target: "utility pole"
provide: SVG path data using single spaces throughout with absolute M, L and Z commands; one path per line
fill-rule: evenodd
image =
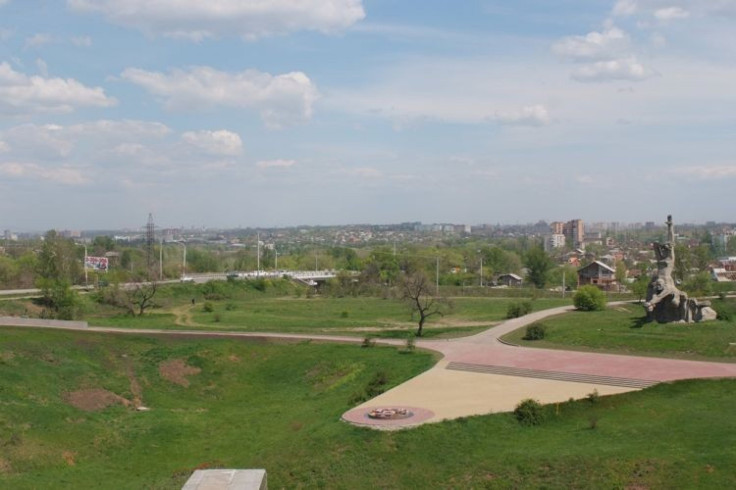
M 483 287 L 483 258 L 481 255 L 480 262 L 480 286 Z
M 257 234 L 257 275 L 260 276 L 260 244 L 259 231 Z
M 85 283 L 85 287 L 88 287 L 88 277 L 87 258 L 88 256 L 87 247 L 85 243 L 84 248 L 84 263 Z
M 160 244 L 159 263 L 159 280 L 162 281 L 163 279 L 163 237 L 164 236 L 160 237 Z
M 436 296 L 439 296 L 439 257 L 436 257 Z

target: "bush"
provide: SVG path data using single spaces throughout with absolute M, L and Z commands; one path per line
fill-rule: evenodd
M 203 311 L 208 313 L 212 313 L 214 310 L 214 306 L 211 302 L 207 301 L 206 301 L 203 306 Z
M 726 300 L 722 300 L 718 299 L 711 302 L 711 308 L 715 310 L 717 315 L 717 319 L 723 321 L 730 322 L 734 317 L 735 312 L 736 308 L 733 303 Z
M 361 347 L 364 348 L 370 348 L 375 346 L 375 340 L 374 340 L 370 337 L 365 337 L 362 342 Z
M 506 317 L 509 319 L 516 318 L 523 316 L 531 312 L 533 308 L 531 301 L 524 301 L 520 302 L 515 302 L 508 305 Z
M 587 285 L 579 288 L 573 297 L 573 303 L 578 310 L 585 311 L 600 311 L 605 309 L 607 301 L 605 293 L 595 286 Z
M 534 323 L 526 327 L 526 333 L 522 340 L 540 340 L 544 339 L 546 331 L 545 325 L 538 323 Z
M 544 420 L 544 408 L 538 401 L 531 399 L 525 399 L 517 405 L 514 411 L 514 416 L 521 425 L 527 426 L 540 425 Z

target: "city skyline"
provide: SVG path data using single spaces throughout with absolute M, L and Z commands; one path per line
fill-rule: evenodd
M 455 5 L 435 0 L 397 3 L 386 0 L 274 0 L 255 8 L 255 2 L 181 0 L 174 16 L 165 0 L 0 1 L 0 228 L 22 231 L 51 229 L 117 229 L 141 227 L 149 211 L 167 223 L 190 226 L 267 228 L 358 223 L 521 223 L 579 218 L 585 221 L 647 222 L 672 213 L 678 223 L 734 222 L 736 170 L 734 134 L 736 1 L 644 0 L 540 2 L 478 0 Z

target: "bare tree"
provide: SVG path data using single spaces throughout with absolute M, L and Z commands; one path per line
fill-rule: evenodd
M 445 298 L 439 297 L 433 295 L 434 285 L 430 280 L 425 273 L 420 271 L 403 277 L 400 283 L 401 299 L 408 304 L 412 312 L 412 316 L 416 313 L 419 315 L 417 336 L 421 336 L 423 331 L 423 326 L 428 318 L 435 315 L 444 316 L 445 311 L 451 306 Z
M 131 315 L 142 316 L 146 310 L 154 306 L 155 305 L 153 300 L 156 294 L 158 285 L 156 281 L 151 281 L 149 282 L 140 282 L 130 285 L 126 291 L 127 303 L 127 307 Z

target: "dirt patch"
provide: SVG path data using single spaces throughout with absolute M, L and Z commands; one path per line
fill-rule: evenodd
M 62 457 L 67 464 L 67 465 L 71 466 L 75 466 L 76 462 L 75 459 L 76 453 L 69 451 L 63 451 L 62 456 Z
M 195 375 L 201 372 L 200 368 L 187 365 L 185 361 L 181 359 L 173 359 L 159 364 L 159 374 L 165 379 L 171 382 L 184 387 L 188 387 L 191 383 L 187 378 L 187 376 Z
M 88 411 L 97 411 L 102 410 L 111 405 L 118 403 L 122 404 L 127 407 L 131 405 L 130 401 L 110 391 L 102 389 L 87 389 L 66 393 L 65 398 L 66 402 L 81 410 Z
M 233 354 L 228 357 L 228 358 L 231 362 L 235 362 L 236 363 L 240 362 L 241 358 Z
M 4 458 L 0 457 L 0 474 L 7 474 L 11 473 L 12 469 L 10 463 L 6 460 Z

